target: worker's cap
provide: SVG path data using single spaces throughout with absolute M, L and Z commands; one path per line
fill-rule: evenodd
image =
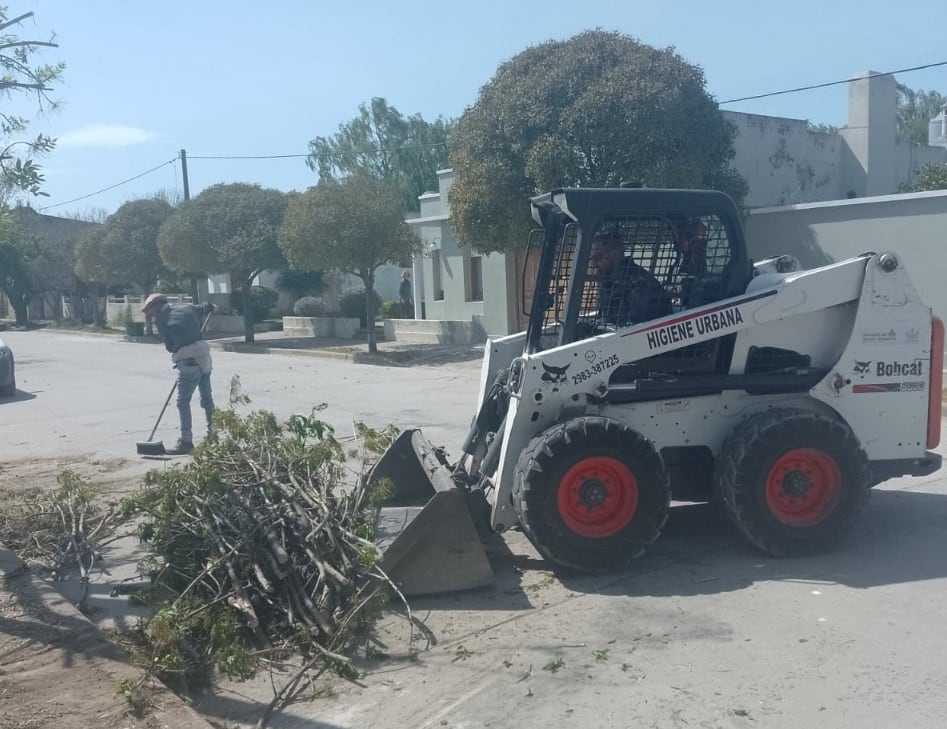
M 142 312 L 146 313 L 149 311 L 160 307 L 167 303 L 167 298 L 164 294 L 158 293 L 153 293 L 146 298 L 142 306 Z
M 615 245 L 624 243 L 624 239 L 621 231 L 611 228 L 606 229 L 601 229 L 594 235 L 594 242 L 600 245 Z

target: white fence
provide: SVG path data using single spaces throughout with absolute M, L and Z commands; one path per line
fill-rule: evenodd
M 108 322 L 113 322 L 123 317 L 130 321 L 145 322 L 145 317 L 141 310 L 143 302 L 146 296 L 134 295 L 109 296 L 106 305 L 106 318 Z M 168 302 L 172 304 L 185 303 L 193 303 L 193 298 L 188 295 L 167 295 Z

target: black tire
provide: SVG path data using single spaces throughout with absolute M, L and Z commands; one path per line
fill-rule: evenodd
M 16 385 L 15 381 L 7 385 L 0 388 L 0 397 L 13 397 L 16 393 Z
M 752 416 L 736 428 L 721 449 L 715 468 L 715 493 L 730 519 L 755 546 L 772 556 L 800 556 L 823 550 L 835 544 L 850 526 L 868 500 L 871 480 L 866 455 L 851 430 L 842 422 L 816 413 L 790 409 L 776 409 Z
M 514 473 L 513 504 L 525 534 L 544 557 L 560 565 L 585 571 L 604 572 L 624 567 L 643 553 L 646 547 L 656 540 L 667 519 L 670 503 L 669 479 L 661 458 L 649 441 L 636 432 L 616 421 L 600 417 L 581 417 L 553 427 L 532 440 L 520 456 Z

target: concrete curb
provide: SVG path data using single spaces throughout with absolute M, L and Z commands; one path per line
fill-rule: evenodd
M 21 715 L 25 721 L 41 714 L 46 718 L 70 716 L 77 712 L 89 719 L 96 717 L 95 726 L 137 726 L 138 722 L 129 719 L 129 705 L 115 693 L 120 681 L 140 675 L 142 670 L 130 664 L 121 648 L 107 639 L 97 627 L 47 582 L 29 570 L 12 551 L 0 546 L 0 599 L 18 628 L 6 634 L 6 649 L 0 657 L 0 672 L 5 678 L 5 692 L 0 697 L 0 714 L 7 716 Z M 140 724 L 180 729 L 211 729 L 211 725 L 179 697 L 155 680 L 148 685 L 149 714 Z M 56 690 L 40 696 L 31 695 L 39 681 Z
M 291 356 L 316 357 L 323 357 L 337 359 L 355 359 L 359 353 L 334 351 L 329 349 L 304 349 L 285 347 L 272 347 L 256 343 L 250 344 L 243 342 L 217 342 L 211 341 L 211 348 L 234 353 L 253 354 L 281 354 Z

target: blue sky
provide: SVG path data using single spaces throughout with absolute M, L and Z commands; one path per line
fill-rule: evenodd
M 318 180 L 301 158 L 273 160 L 200 160 L 201 156 L 304 155 L 313 136 L 331 134 L 355 115 L 359 104 L 380 95 L 405 114 L 419 113 L 427 119 L 459 116 L 503 62 L 530 45 L 596 28 L 621 31 L 655 47 L 673 46 L 685 59 L 704 68 L 709 92 L 719 101 L 847 78 L 866 70 L 889 71 L 947 60 L 943 2 L 916 0 L 910 4 L 876 0 L 778 3 L 737 0 L 604 0 L 482 1 L 471 3 L 362 0 L 356 3 L 280 0 L 268 4 L 229 0 L 7 0 L 10 16 L 32 10 L 37 15 L 19 31 L 22 38 L 43 39 L 54 31 L 60 47 L 43 53 L 43 60 L 66 62 L 65 76 L 54 95 L 62 101 L 59 111 L 37 116 L 17 102 L 33 119 L 31 130 L 58 137 L 59 147 L 43 160 L 49 196 L 30 203 L 50 214 L 72 215 L 99 209 L 111 214 L 123 202 L 162 190 L 181 193 L 181 165 L 169 164 L 132 182 L 76 202 L 68 201 L 120 182 L 176 158 L 186 148 L 191 196 L 215 182 L 250 182 L 285 190 L 306 188 Z M 721 108 L 843 125 L 847 115 L 847 86 L 840 86 L 726 105 Z M 911 88 L 947 92 L 947 65 L 897 77 Z

